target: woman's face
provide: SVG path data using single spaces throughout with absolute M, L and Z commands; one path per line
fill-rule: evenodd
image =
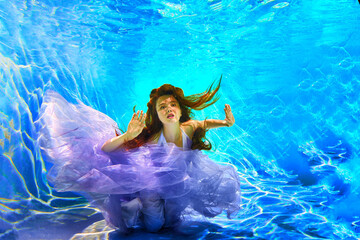
M 163 124 L 170 124 L 179 122 L 181 115 L 181 110 L 178 101 L 171 95 L 164 95 L 160 97 L 159 97 L 156 102 L 156 109 L 158 116 L 160 120 Z

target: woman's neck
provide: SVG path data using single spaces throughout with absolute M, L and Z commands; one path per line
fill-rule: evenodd
M 177 143 L 180 140 L 178 139 L 182 139 L 182 133 L 180 127 L 180 123 L 178 122 L 179 123 L 164 125 L 163 128 L 163 134 L 167 142 Z

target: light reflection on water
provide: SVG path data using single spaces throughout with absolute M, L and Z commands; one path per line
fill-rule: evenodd
M 215 161 L 232 163 L 237 167 L 242 183 L 242 210 L 236 219 L 230 220 L 221 215 L 208 222 L 195 222 L 184 230 L 193 238 L 230 238 L 240 237 L 252 239 L 313 238 L 341 238 L 355 239 L 359 237 L 360 200 L 358 196 L 359 182 L 356 177 L 360 170 L 357 163 L 359 156 L 359 79 L 360 59 L 356 44 L 360 38 L 354 24 L 359 17 L 358 6 L 344 0 L 339 6 L 277 1 L 220 1 L 171 3 L 167 2 L 69 1 L 66 5 L 46 2 L 0 1 L 0 153 L 0 239 L 70 238 L 79 239 L 95 234 L 115 239 L 123 237 L 104 226 L 98 209 L 91 207 L 83 197 L 76 193 L 57 193 L 46 182 L 46 171 L 50 166 L 37 143 L 37 130 L 35 125 L 44 90 L 53 88 L 73 103 L 77 99 L 108 114 L 125 126 L 134 104 L 143 109 L 150 89 L 167 82 L 180 86 L 189 94 L 204 90 L 211 80 L 224 73 L 221 100 L 211 109 L 197 113 L 197 117 L 222 117 L 222 103 L 231 103 L 237 122 L 236 127 L 212 131 L 208 136 L 215 144 L 217 153 L 208 153 Z M 173 239 L 180 236 L 166 231 L 152 237 Z M 136 230 L 126 238 L 147 237 L 147 233 Z M 346 24 L 339 21 L 342 16 L 350 16 Z M 88 234 L 79 234 L 87 227 Z

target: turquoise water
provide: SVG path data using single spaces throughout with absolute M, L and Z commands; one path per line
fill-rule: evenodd
M 231 104 L 236 120 L 235 127 L 216 129 L 208 134 L 216 148 L 209 155 L 217 162 L 229 162 L 237 166 L 242 186 L 242 210 L 235 220 L 228 220 L 222 215 L 205 224 L 189 226 L 189 239 L 360 239 L 360 182 L 357 178 L 360 173 L 360 129 L 359 125 L 360 61 L 360 5 L 356 0 L 322 1 L 223 0 L 175 1 L 87 1 L 83 0 L 55 1 L 0 0 L 0 218 L 0 239 L 68 239 L 77 234 L 75 239 L 89 239 L 90 235 L 80 234 L 84 229 L 103 238 L 117 239 L 124 238 L 111 230 L 102 228 L 102 214 L 77 193 L 59 193 L 53 190 L 46 180 L 46 171 L 50 167 L 37 143 L 37 131 L 35 125 L 44 92 L 48 89 L 56 90 L 72 103 L 79 100 L 105 113 L 117 121 L 120 127 L 126 128 L 134 107 L 145 110 L 150 91 L 166 82 L 181 87 L 187 95 L 204 91 L 212 81 L 223 75 L 220 101 L 203 111 L 196 112 L 196 118 L 224 118 L 223 104 Z M 179 239 L 184 238 L 170 232 L 147 234 L 140 230 L 125 238 Z

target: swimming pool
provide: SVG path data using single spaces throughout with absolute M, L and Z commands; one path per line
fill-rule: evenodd
M 120 127 L 125 128 L 132 114 L 132 108 L 145 109 L 150 90 L 166 82 L 181 87 L 187 95 L 204 91 L 211 82 L 223 75 L 220 100 L 213 107 L 195 113 L 198 119 L 224 117 L 223 104 L 231 104 L 237 123 L 230 129 L 218 129 L 208 133 L 209 138 L 216 147 L 215 152 L 206 153 L 217 162 L 229 162 L 237 166 L 242 185 L 243 209 L 235 220 L 227 220 L 223 215 L 212 220 L 205 227 L 190 226 L 196 233 L 190 236 L 194 239 L 229 239 L 233 238 L 256 239 L 356 239 L 360 237 L 359 161 L 360 131 L 359 123 L 360 61 L 359 41 L 360 5 L 356 0 L 326 1 L 227 0 L 175 1 L 142 0 L 136 1 L 46 1 L 0 0 L 0 153 L 0 235 L 4 239 L 68 239 L 97 221 L 101 223 L 87 229 L 93 232 L 101 229 L 102 214 L 77 193 L 59 193 L 53 190 L 46 180 L 46 171 L 50 166 L 37 143 L 37 131 L 35 123 L 45 90 L 54 89 L 71 102 L 79 100 L 105 113 L 117 121 Z M 150 236 L 168 239 L 179 237 L 167 232 Z M 106 229 L 101 235 L 116 239 L 118 235 Z M 128 238 L 150 237 L 146 233 L 136 232 Z

